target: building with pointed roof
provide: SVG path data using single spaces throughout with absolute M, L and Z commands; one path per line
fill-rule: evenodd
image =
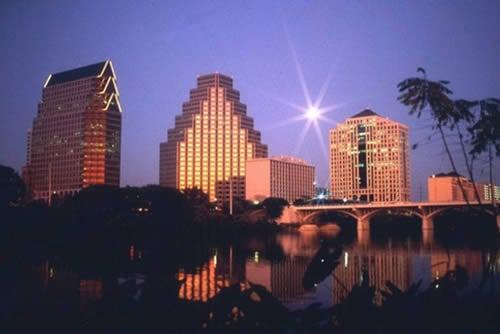
M 29 138 L 27 164 L 26 169 L 29 176 L 31 193 L 34 199 L 41 199 L 50 202 L 54 196 L 59 197 L 71 195 L 85 187 L 98 184 L 120 186 L 121 109 L 119 92 L 116 83 L 116 76 L 111 61 L 107 60 L 99 63 L 49 75 L 43 87 L 42 96 Z
M 335 198 L 365 201 L 383 202 L 410 201 L 410 171 L 408 133 L 408 127 L 402 124 L 381 116 L 369 109 L 365 109 L 349 118 L 334 129 L 330 130 L 330 168 L 331 196 Z
M 267 157 L 267 146 L 261 143 L 261 133 L 254 129 L 253 119 L 247 115 L 246 105 L 240 102 L 240 93 L 233 88 L 233 78 L 219 73 L 213 73 L 197 77 L 197 87 L 191 90 L 189 100 L 183 104 L 181 114 L 176 116 L 174 128 L 168 130 L 167 141 L 160 144 L 160 185 L 181 189 L 197 187 L 206 193 L 210 199 L 225 202 L 229 201 L 230 197 L 245 199 L 245 184 L 246 160 L 254 158 Z

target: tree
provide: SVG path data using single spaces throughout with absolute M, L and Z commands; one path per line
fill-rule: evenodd
M 124 202 L 121 189 L 115 186 L 101 185 L 96 185 L 85 188 L 80 191 L 72 198 L 66 201 L 65 205 L 80 219 L 88 223 L 93 223 L 108 222 L 118 218 L 123 210 Z
M 422 73 L 423 78 L 409 78 L 404 80 L 397 85 L 400 93 L 398 100 L 403 104 L 410 107 L 409 115 L 414 115 L 416 112 L 418 119 L 426 109 L 435 123 L 434 127 L 438 129 L 439 133 L 447 154 L 454 173 L 458 174 L 457 167 L 449 146 L 444 130 L 445 127 L 451 124 L 455 124 L 459 117 L 454 103 L 449 97 L 453 92 L 446 86 L 450 83 L 444 80 L 432 81 L 427 79 L 426 73 L 423 68 L 418 68 L 418 72 Z M 463 185 L 461 179 L 457 178 L 460 189 L 466 202 L 469 203 L 469 201 Z
M 20 176 L 15 172 L 13 168 L 6 166 L 0 165 L 0 207 L 5 208 L 5 207 L 14 206 L 19 204 L 23 198 L 26 190 L 25 185 Z
M 470 152 L 474 158 L 486 152 L 488 152 L 490 147 L 494 148 L 496 156 L 500 156 L 500 99 L 492 98 L 482 100 L 475 102 L 479 107 L 480 114 L 475 123 L 468 129 L 471 135 L 471 142 L 472 148 Z
M 495 198 L 493 182 L 493 170 L 492 166 L 493 156 L 493 148 L 494 148 L 496 156 L 500 156 L 500 99 L 493 98 L 489 98 L 475 102 L 479 107 L 479 116 L 476 122 L 468 128 L 468 130 L 471 136 L 471 142 L 472 148 L 470 152 L 474 160 L 483 153 L 488 152 L 489 162 L 489 176 L 491 196 L 493 204 L 495 203 Z
M 149 203 L 152 216 L 158 221 L 170 224 L 177 224 L 192 219 L 192 211 L 189 202 L 183 194 L 178 190 L 173 188 L 163 187 L 156 185 L 149 185 L 141 188 L 141 191 L 145 200 Z
M 199 188 L 196 187 L 192 188 L 187 188 L 183 190 L 183 193 L 189 203 L 192 207 L 193 214 L 193 218 L 194 222 L 199 223 L 207 221 L 209 213 L 210 208 L 210 204 L 208 195 Z
M 262 203 L 263 206 L 268 216 L 271 220 L 274 220 L 278 218 L 282 215 L 284 207 L 289 205 L 289 204 L 285 199 L 281 198 L 278 198 L 270 197 L 265 199 Z

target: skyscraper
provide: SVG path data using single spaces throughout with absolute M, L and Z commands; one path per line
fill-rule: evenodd
M 267 146 L 262 144 L 260 133 L 253 128 L 253 119 L 246 115 L 246 106 L 240 102 L 240 93 L 233 88 L 233 79 L 225 75 L 216 73 L 197 77 L 197 88 L 190 90 L 190 99 L 182 105 L 182 114 L 175 117 L 175 127 L 168 130 L 167 141 L 160 144 L 160 185 L 181 189 L 197 187 L 209 195 L 210 200 L 227 201 L 232 193 L 233 197 L 245 198 L 245 168 L 247 159 L 267 156 Z
M 42 96 L 28 141 L 28 151 L 27 168 L 29 172 L 31 189 L 34 199 L 50 200 L 53 196 L 71 195 L 83 188 L 91 185 L 102 184 L 120 186 L 120 176 L 121 109 L 119 94 L 116 84 L 116 78 L 111 61 L 107 60 L 99 63 L 49 75 L 43 87 Z
M 380 116 L 371 110 L 366 109 L 353 116 L 330 131 L 330 171 L 331 195 L 335 198 L 345 198 L 351 200 L 374 201 L 378 202 L 405 201 L 410 200 L 410 188 L 408 130 L 407 126 Z

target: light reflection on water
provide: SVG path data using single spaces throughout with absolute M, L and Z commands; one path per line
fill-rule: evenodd
M 239 282 L 243 290 L 251 283 L 263 285 L 276 297 L 292 309 L 306 306 L 313 302 L 319 302 L 325 306 L 336 304 L 346 297 L 352 287 L 363 279 L 363 274 L 379 290 L 385 287 L 386 282 L 390 281 L 404 291 L 413 283 L 421 280 L 421 287 L 425 288 L 435 279 L 459 265 L 466 269 L 470 277 L 469 287 L 478 287 L 484 266 L 492 255 L 486 250 L 463 247 L 447 249 L 432 240 L 423 240 L 412 238 L 390 238 L 377 242 L 362 239 L 344 244 L 338 265 L 333 273 L 312 289 L 306 290 L 303 285 L 303 277 L 310 262 L 323 243 L 320 235 L 313 233 L 283 233 L 276 236 L 275 240 L 251 239 L 243 245 L 222 247 L 212 250 L 204 263 L 191 269 L 179 268 L 175 277 L 179 282 L 178 299 L 205 302 L 217 295 L 222 288 Z M 24 272 L 17 284 L 25 299 L 48 298 L 51 302 L 75 307 L 85 310 L 98 301 L 124 287 L 128 294 L 137 300 L 142 294 L 143 285 L 148 283 L 148 274 L 140 272 L 129 272 L 110 277 L 97 274 L 79 275 L 53 261 L 46 261 L 41 264 L 32 266 L 28 272 Z M 129 263 L 137 264 L 144 260 L 145 256 L 139 246 L 131 245 L 124 254 Z M 494 274 L 498 292 L 500 259 L 493 260 Z M 382 297 L 378 293 L 376 298 L 379 302 Z
M 304 289 L 302 279 L 311 259 L 321 246 L 321 237 L 312 233 L 300 234 L 281 234 L 277 236 L 276 241 L 283 251 L 283 257 L 278 259 L 262 257 L 262 250 L 253 250 L 241 264 L 240 259 L 228 257 L 226 253 L 220 252 L 189 276 L 181 287 L 179 298 L 205 301 L 217 294 L 218 287 L 228 286 L 232 283 L 240 282 L 244 288 L 249 282 L 262 285 L 272 292 L 274 296 L 293 309 L 315 302 L 319 302 L 326 306 L 335 304 L 345 298 L 355 284 L 361 283 L 365 271 L 371 285 L 375 286 L 378 292 L 385 287 L 388 280 L 401 289 L 406 290 L 414 283 L 421 281 L 421 288 L 427 288 L 432 281 L 441 277 L 449 270 L 454 270 L 458 264 L 466 269 L 470 278 L 470 287 L 477 287 L 483 268 L 488 256 L 483 250 L 463 248 L 455 249 L 446 249 L 433 242 L 414 240 L 398 240 L 388 239 L 382 246 L 364 241 L 344 245 L 340 263 L 330 276 L 311 290 Z M 496 282 L 500 279 L 497 260 L 495 272 Z M 178 277 L 182 280 L 186 276 L 181 269 Z M 376 301 L 381 302 L 381 295 L 377 292 Z

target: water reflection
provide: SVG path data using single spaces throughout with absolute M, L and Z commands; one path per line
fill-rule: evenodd
M 192 273 L 186 273 L 181 269 L 177 278 L 184 280 L 178 297 L 184 299 L 206 301 L 217 294 L 220 288 L 228 286 L 235 282 L 240 282 L 243 288 L 250 282 L 262 285 L 281 301 L 291 307 L 317 302 L 328 305 L 340 303 L 348 294 L 354 285 L 366 279 L 380 291 L 389 280 L 402 290 L 408 289 L 412 283 L 421 281 L 421 287 L 427 287 L 432 281 L 458 265 L 465 267 L 476 284 L 483 269 L 482 250 L 460 249 L 447 250 L 436 245 L 428 247 L 428 243 L 410 239 L 398 240 L 389 239 L 381 244 L 366 243 L 365 239 L 344 246 L 340 254 L 333 253 L 339 260 L 333 273 L 328 272 L 327 278 L 308 285 L 304 280 L 309 266 L 321 254 L 320 247 L 326 242 L 316 233 L 299 234 L 281 234 L 276 237 L 276 242 L 282 249 L 284 256 L 278 259 L 265 256 L 265 249 L 251 251 L 247 255 L 242 266 L 240 257 L 223 256 L 220 251 Z M 326 256 L 321 256 L 316 261 L 328 260 L 328 252 Z M 382 297 L 378 291 L 376 298 L 379 303 Z
M 313 302 L 319 302 L 326 306 L 340 303 L 348 294 L 354 285 L 366 279 L 380 291 L 389 280 L 402 290 L 408 289 L 411 284 L 420 280 L 424 289 L 435 279 L 460 265 L 466 269 L 470 278 L 470 286 L 479 286 L 483 269 L 487 263 L 493 264 L 494 280 L 498 282 L 498 258 L 484 249 L 470 249 L 466 247 L 447 249 L 434 242 L 417 238 L 390 238 L 377 242 L 364 240 L 331 245 L 317 233 L 284 233 L 277 235 L 272 241 L 256 239 L 248 240 L 244 245 L 216 247 L 209 251 L 206 261 L 199 265 L 181 265 L 171 279 L 179 284 L 173 290 L 179 301 L 195 301 L 206 302 L 218 294 L 221 289 L 239 282 L 242 289 L 249 287 L 251 282 L 262 285 L 281 301 L 291 308 L 308 305 Z M 121 273 L 111 272 L 78 273 L 70 265 L 61 263 L 56 260 L 49 260 L 27 267 L 21 266 L 14 272 L 10 272 L 9 291 L 4 305 L 42 302 L 47 302 L 58 307 L 71 308 L 87 311 L 100 301 L 108 297 L 115 297 L 121 294 L 133 302 L 143 297 L 143 286 L 150 285 L 152 295 L 170 282 L 169 273 L 157 276 L 136 266 L 148 258 L 138 245 L 131 245 L 123 255 L 128 263 L 128 269 Z M 320 272 L 319 276 L 308 278 L 308 269 L 312 262 L 322 262 L 336 270 Z M 379 303 L 382 296 L 377 292 L 376 298 Z

